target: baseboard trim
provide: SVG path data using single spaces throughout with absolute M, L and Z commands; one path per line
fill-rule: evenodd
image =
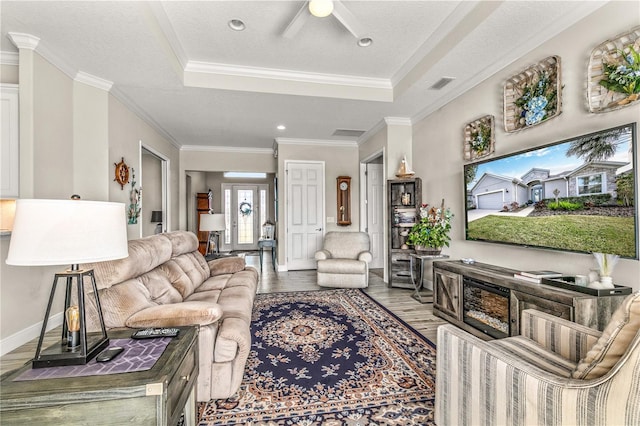
M 0 341 L 0 356 L 4 356 L 6 354 L 36 338 L 38 338 L 42 329 L 43 321 L 41 321 L 1 340 Z M 51 316 L 47 323 L 47 331 L 52 329 L 61 325 L 64 317 L 62 312 Z

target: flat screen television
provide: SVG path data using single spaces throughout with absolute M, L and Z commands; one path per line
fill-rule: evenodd
M 465 217 L 465 235 L 467 240 L 502 243 L 523 246 L 586 253 L 598 252 L 615 254 L 627 258 L 638 259 L 637 222 L 637 182 L 635 161 L 637 145 L 636 122 L 621 126 L 575 137 L 527 150 L 464 165 L 465 194 L 466 198 Z

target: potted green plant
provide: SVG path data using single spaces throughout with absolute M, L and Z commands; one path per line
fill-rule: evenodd
M 427 204 L 422 204 L 420 208 L 420 216 L 419 220 L 410 230 L 407 240 L 408 244 L 412 244 L 417 253 L 422 254 L 439 254 L 444 246 L 449 246 L 450 238 L 449 233 L 451 229 L 451 220 L 454 216 L 449 209 L 444 207 L 444 198 L 440 207 L 431 207 Z

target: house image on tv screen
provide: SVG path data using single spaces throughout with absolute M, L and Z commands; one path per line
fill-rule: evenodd
M 556 174 L 552 174 L 550 169 L 532 168 L 520 177 L 503 176 L 490 173 L 484 173 L 470 191 L 473 203 L 478 209 L 501 210 L 513 206 L 515 202 L 519 205 L 534 203 L 547 199 L 587 196 L 591 195 L 610 194 L 612 198 L 616 198 L 616 181 L 621 173 L 631 173 L 630 169 L 624 170 L 630 163 L 613 161 L 583 163 L 574 169 Z

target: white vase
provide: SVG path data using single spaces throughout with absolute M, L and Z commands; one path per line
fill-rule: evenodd
M 604 276 L 600 277 L 600 282 L 604 289 L 605 288 L 614 288 L 613 282 L 612 281 L 612 277 L 608 276 Z

